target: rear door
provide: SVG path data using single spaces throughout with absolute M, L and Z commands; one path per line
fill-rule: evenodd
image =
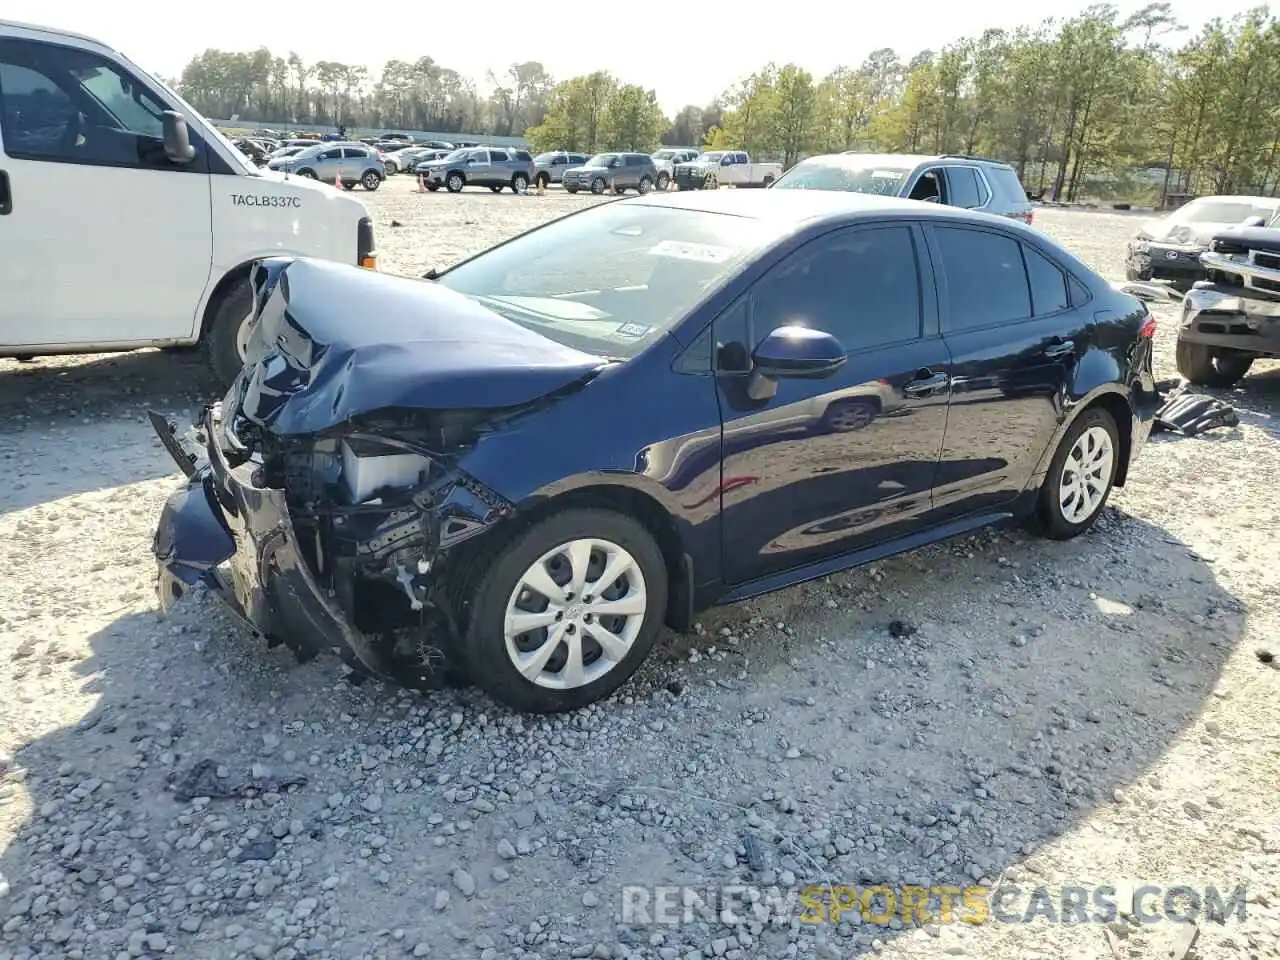
M 191 131 L 196 158 L 184 166 L 170 162 L 162 150 L 162 111 L 172 108 L 117 62 L 77 47 L 14 37 L 0 38 L 0 176 L 3 186 L 0 208 L 0 342 L 6 346 L 127 344 L 190 336 L 210 273 L 213 251 L 208 147 Z
M 1022 492 L 1064 415 L 1069 386 L 1092 329 L 1086 293 L 1053 258 L 1052 251 L 995 228 L 931 225 L 927 231 L 938 277 L 943 335 L 953 359 L 950 409 L 934 501 L 941 519 L 1002 507 Z
M 970 166 L 952 165 L 943 169 L 946 180 L 946 195 L 948 204 L 964 209 L 978 210 L 986 206 L 990 198 L 990 193 L 976 168 Z
M 482 149 L 474 149 L 467 154 L 466 174 L 468 182 L 483 185 L 487 185 L 491 180 L 492 176 L 489 151 Z
M 511 177 L 513 166 L 510 153 L 506 150 L 489 150 L 490 165 L 487 182 L 491 185 L 504 185 L 508 183 Z
M 949 352 L 937 332 L 935 299 L 920 229 L 909 223 L 839 229 L 807 242 L 777 264 L 715 322 L 717 378 L 722 418 L 722 496 L 725 573 L 731 584 L 754 580 L 910 533 L 931 524 L 931 494 L 947 421 Z M 827 379 L 779 379 L 775 396 L 762 402 L 749 399 L 750 351 L 775 328 L 796 323 L 826 331 L 839 339 L 849 355 L 846 365 Z
M 361 148 L 345 147 L 342 151 L 342 176 L 344 180 L 351 181 L 358 180 L 368 166 L 370 157 L 369 152 Z

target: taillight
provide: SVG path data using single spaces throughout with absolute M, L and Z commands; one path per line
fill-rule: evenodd
M 1141 338 L 1152 338 L 1155 334 L 1157 326 L 1155 318 L 1149 314 L 1142 323 L 1137 334 Z

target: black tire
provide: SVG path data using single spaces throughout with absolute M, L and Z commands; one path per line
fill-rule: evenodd
M 459 172 L 455 171 L 447 174 L 445 185 L 449 193 L 457 193 L 461 191 L 466 183 L 465 176 Z
M 510 185 L 512 192 L 518 194 L 523 192 L 528 189 L 529 183 L 528 177 L 522 173 L 516 173 L 512 178 Z
M 569 186 L 564 189 L 570 194 L 576 194 L 579 188 L 575 186 Z
M 439 184 L 427 184 L 426 188 L 428 192 L 437 192 L 439 188 Z
M 1111 414 L 1100 407 L 1093 407 L 1083 412 L 1070 426 L 1058 446 L 1041 487 L 1037 505 L 1036 528 L 1042 535 L 1054 540 L 1067 540 L 1082 534 L 1094 524 L 1104 509 L 1112 489 L 1122 453 L 1118 428 Z M 1073 522 L 1064 515 L 1060 501 L 1060 492 L 1064 466 L 1076 442 L 1085 431 L 1098 426 L 1108 433 L 1112 451 L 1112 458 L 1104 492 L 1100 500 L 1090 513 L 1080 521 Z
M 489 188 L 492 192 L 496 194 L 501 193 L 504 188 L 499 185 L 490 185 Z
M 550 179 L 548 173 L 542 172 L 536 175 L 536 185 L 545 190 L 550 184 Z
M 296 176 L 309 179 L 318 179 L 315 171 L 309 168 L 304 168 L 294 172 Z
M 665 172 L 660 172 L 658 175 L 656 185 L 658 190 L 663 191 L 668 189 L 671 177 Z
M 668 589 L 668 575 L 660 548 L 646 529 L 635 520 L 609 510 L 589 508 L 571 508 L 547 518 L 522 531 L 495 556 L 470 600 L 471 617 L 464 636 L 463 657 L 470 679 L 496 699 L 519 712 L 556 713 L 574 710 L 609 696 L 632 676 L 653 646 L 664 618 Z M 543 554 L 561 544 L 589 536 L 608 540 L 627 550 L 639 565 L 649 602 L 638 633 L 629 652 L 617 665 L 591 683 L 563 691 L 538 686 L 521 675 L 507 654 L 504 625 L 508 600 L 523 574 Z
M 639 182 L 636 190 L 642 195 L 648 194 L 653 188 L 653 181 L 647 176 L 643 176 Z
M 766 189 L 771 187 L 774 181 L 774 177 L 771 175 L 766 175 L 763 180 L 762 187 Z
M 363 172 L 360 182 L 366 191 L 372 192 L 377 190 L 381 184 L 383 178 L 373 169 Z
M 604 193 L 606 188 L 605 181 L 601 178 L 597 177 L 592 180 L 590 186 L 591 193 L 595 195 L 600 195 Z
M 236 281 L 218 296 L 218 300 L 209 307 L 208 318 L 201 344 L 207 362 L 215 376 L 225 389 L 229 387 L 244 365 L 237 344 L 241 325 L 246 322 L 252 312 L 253 298 L 249 279 L 247 275 Z
M 341 187 L 344 191 L 350 191 L 354 190 L 356 183 L 340 180 L 336 181 L 336 185 Z
M 871 398 L 855 398 L 847 400 L 838 400 L 830 404 L 825 411 L 820 422 L 820 429 L 824 432 L 849 432 L 864 428 L 874 421 L 880 410 L 879 402 Z
M 1131 282 L 1139 281 L 1144 282 L 1152 280 L 1152 273 L 1150 269 L 1142 271 L 1139 271 L 1131 267 L 1126 267 L 1126 279 Z
M 1223 388 L 1235 385 L 1250 369 L 1254 358 L 1247 355 L 1218 353 L 1211 347 L 1178 339 L 1175 350 L 1176 364 L 1180 374 L 1193 385 Z

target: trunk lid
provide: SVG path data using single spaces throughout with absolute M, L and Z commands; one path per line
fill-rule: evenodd
M 252 278 L 255 302 L 238 412 L 251 422 L 282 435 L 312 434 L 376 410 L 493 410 L 517 407 L 593 377 L 608 361 L 559 344 L 502 317 L 469 298 L 429 282 L 396 277 L 320 260 L 275 258 L 256 265 Z

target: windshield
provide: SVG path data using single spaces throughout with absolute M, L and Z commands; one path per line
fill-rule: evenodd
M 677 155 L 678 151 L 670 150 L 661 150 L 651 155 L 653 159 L 662 160 L 672 159 Z
M 713 152 L 709 153 L 703 153 L 698 158 L 699 161 L 712 162 L 718 163 L 725 155 L 723 152 Z
M 609 167 L 615 158 L 614 154 L 600 154 L 590 158 L 585 165 L 589 167 Z
M 550 163 L 555 158 L 556 154 L 552 153 L 544 153 L 536 156 L 534 159 L 536 163 L 546 164 Z
M 1224 201 L 1206 200 L 1204 201 L 1193 201 L 1171 215 L 1170 221 L 1174 223 L 1218 223 L 1237 224 L 1251 217 L 1259 216 L 1269 221 L 1277 211 L 1275 205 L 1264 205 L 1238 201 Z
M 452 162 L 464 159 L 470 148 L 464 148 L 455 150 L 440 158 L 439 159 Z
M 868 166 L 855 163 L 810 160 L 803 161 L 774 183 L 773 189 L 800 189 L 838 191 L 894 196 L 899 193 L 911 171 L 907 168 Z
M 558 220 L 465 262 L 439 276 L 438 284 L 472 297 L 495 312 L 558 343 L 613 359 L 628 359 L 660 337 L 737 271 L 747 257 L 770 238 L 756 220 L 686 209 L 623 203 L 602 205 Z

